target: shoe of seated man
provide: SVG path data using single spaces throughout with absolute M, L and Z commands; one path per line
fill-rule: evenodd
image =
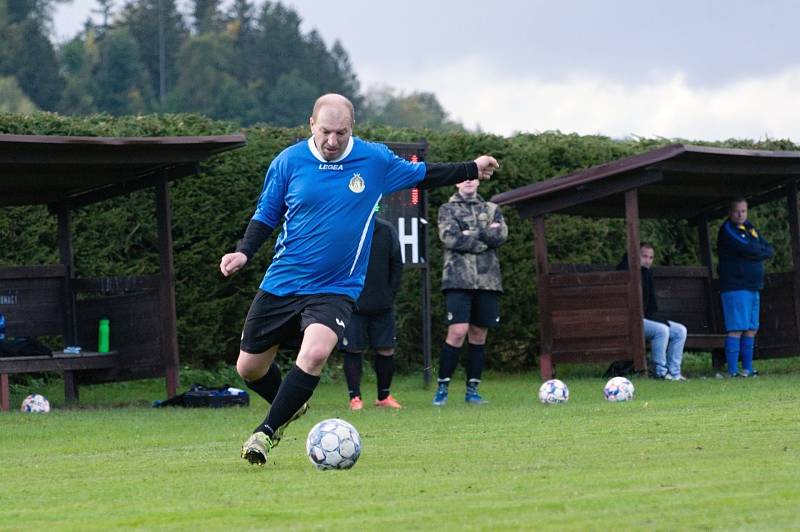
M 349 407 L 351 411 L 359 411 L 363 409 L 363 402 L 360 396 L 355 396 L 350 400 Z
M 395 409 L 401 409 L 402 407 L 399 402 L 398 403 L 394 397 L 390 394 L 385 399 L 381 400 L 376 400 L 374 404 L 377 407 Z
M 664 377 L 665 380 L 672 381 L 687 381 L 687 379 L 681 374 L 674 375 L 667 373 Z
M 304 403 L 286 423 L 276 429 L 271 439 L 272 443 L 272 447 L 277 446 L 280 442 L 283 436 L 285 430 L 288 425 L 298 419 L 302 416 L 308 411 L 310 407 L 308 403 Z
M 241 457 L 253 465 L 262 466 L 266 463 L 268 452 L 277 444 L 265 433 L 260 431 L 252 434 L 243 445 L 241 451 Z

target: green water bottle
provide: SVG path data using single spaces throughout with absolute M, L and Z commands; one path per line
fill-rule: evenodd
M 109 353 L 110 333 L 110 323 L 108 317 L 102 317 L 99 319 L 98 330 L 98 352 L 103 353 Z

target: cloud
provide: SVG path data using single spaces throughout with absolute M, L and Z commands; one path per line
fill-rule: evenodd
M 636 84 L 628 84 L 593 73 L 574 73 L 557 80 L 515 73 L 511 75 L 498 72 L 485 58 L 473 56 L 430 71 L 372 71 L 363 68 L 360 77 L 368 84 L 380 81 L 408 92 L 416 90 L 435 93 L 452 118 L 460 120 L 468 127 L 479 125 L 485 131 L 506 135 L 519 131 L 530 132 L 553 130 L 620 137 L 633 135 L 701 140 L 721 140 L 731 138 L 790 138 L 800 142 L 800 106 L 797 101 L 800 90 L 800 65 L 769 76 L 739 79 L 711 87 L 693 87 L 682 72 L 654 73 Z

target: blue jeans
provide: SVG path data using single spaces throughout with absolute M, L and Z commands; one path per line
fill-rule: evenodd
M 644 335 L 646 340 L 650 341 L 651 345 L 652 359 L 657 377 L 663 377 L 668 373 L 673 376 L 681 375 L 681 365 L 684 345 L 686 341 L 687 331 L 686 327 L 680 323 L 669 321 L 669 326 L 656 321 L 644 319 Z

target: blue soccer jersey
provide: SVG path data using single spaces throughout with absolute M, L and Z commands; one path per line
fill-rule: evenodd
M 412 163 L 395 155 L 384 145 L 352 138 L 341 158 L 335 161 L 325 161 L 310 138 L 306 142 L 298 143 L 279 154 L 269 167 L 253 219 L 275 228 L 283 217 L 282 230 L 276 242 L 274 257 L 260 286 L 262 290 L 279 296 L 324 293 L 342 294 L 356 300 L 362 289 L 371 247 L 374 210 L 383 195 L 416 185 L 426 176 L 425 164 Z

